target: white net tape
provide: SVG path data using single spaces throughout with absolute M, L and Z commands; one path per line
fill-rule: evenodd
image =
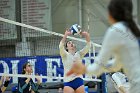
M 16 74 L 8 74 L 0 73 L 0 76 L 4 76 L 15 77 L 27 77 L 34 78 L 47 79 L 53 79 L 51 78 L 59 80 L 61 79 L 64 79 L 64 77 L 56 77 L 42 76 L 30 75 Z M 101 82 L 101 80 L 99 79 L 95 79 L 87 78 L 83 78 L 83 80 L 88 81 L 94 81 Z

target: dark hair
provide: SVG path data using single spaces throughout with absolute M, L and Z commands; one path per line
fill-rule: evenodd
M 68 40 L 67 42 L 66 40 L 65 47 L 65 48 L 68 53 L 67 44 L 69 42 L 73 40 Z
M 133 34 L 138 38 L 140 37 L 140 33 L 139 29 L 133 19 L 132 11 L 133 9 L 132 0 L 111 0 L 109 5 L 108 8 L 110 15 L 117 21 L 124 21 L 126 24 L 130 29 Z
M 22 74 L 25 74 L 26 73 L 24 69 L 25 69 L 29 62 L 27 62 L 23 65 L 22 70 Z

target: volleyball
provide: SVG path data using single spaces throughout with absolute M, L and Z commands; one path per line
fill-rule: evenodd
M 70 30 L 73 35 L 77 35 L 80 34 L 81 30 L 81 26 L 77 24 L 75 24 L 71 26 Z

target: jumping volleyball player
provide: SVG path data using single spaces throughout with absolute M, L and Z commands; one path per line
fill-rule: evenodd
M 85 93 L 84 87 L 83 83 L 82 74 L 77 75 L 77 76 L 73 74 L 69 76 L 66 76 L 66 73 L 70 70 L 72 66 L 75 61 L 75 60 L 79 60 L 82 61 L 82 59 L 88 51 L 90 47 L 90 38 L 89 33 L 85 32 L 81 32 L 81 35 L 85 37 L 87 42 L 86 46 L 81 50 L 76 52 L 76 48 L 75 44 L 71 41 L 66 42 L 66 40 L 67 36 L 72 34 L 73 33 L 67 30 L 66 31 L 61 41 L 60 42 L 59 48 L 60 50 L 60 54 L 62 58 L 62 60 L 64 67 L 64 93 Z
M 109 68 L 104 68 L 104 65 L 106 65 L 111 57 L 113 59 L 109 61 L 115 62 L 114 63 L 114 67 L 112 68 L 116 70 L 116 72 L 119 68 L 123 68 L 125 73 L 129 80 L 131 88 L 130 88 L 129 92 L 132 93 L 140 93 L 140 51 L 140 47 L 138 43 L 138 39 L 140 38 L 140 32 L 136 24 L 133 19 L 132 10 L 132 0 L 111 0 L 111 1 L 108 7 L 109 18 L 109 22 L 110 22 L 112 26 L 109 28 L 104 39 L 103 43 L 102 48 L 94 63 L 93 64 L 86 67 L 82 64 L 79 62 L 75 63 L 72 68 L 67 74 L 69 77 L 69 75 L 74 73 L 79 74 L 87 73 L 92 74 L 100 75 L 104 72 L 109 71 L 113 71 Z

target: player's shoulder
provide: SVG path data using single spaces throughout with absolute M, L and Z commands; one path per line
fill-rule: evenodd
M 113 33 L 114 32 L 120 32 L 121 33 L 127 30 L 128 30 L 128 29 L 125 23 L 123 22 L 118 22 L 114 24 L 108 28 L 108 31 Z

